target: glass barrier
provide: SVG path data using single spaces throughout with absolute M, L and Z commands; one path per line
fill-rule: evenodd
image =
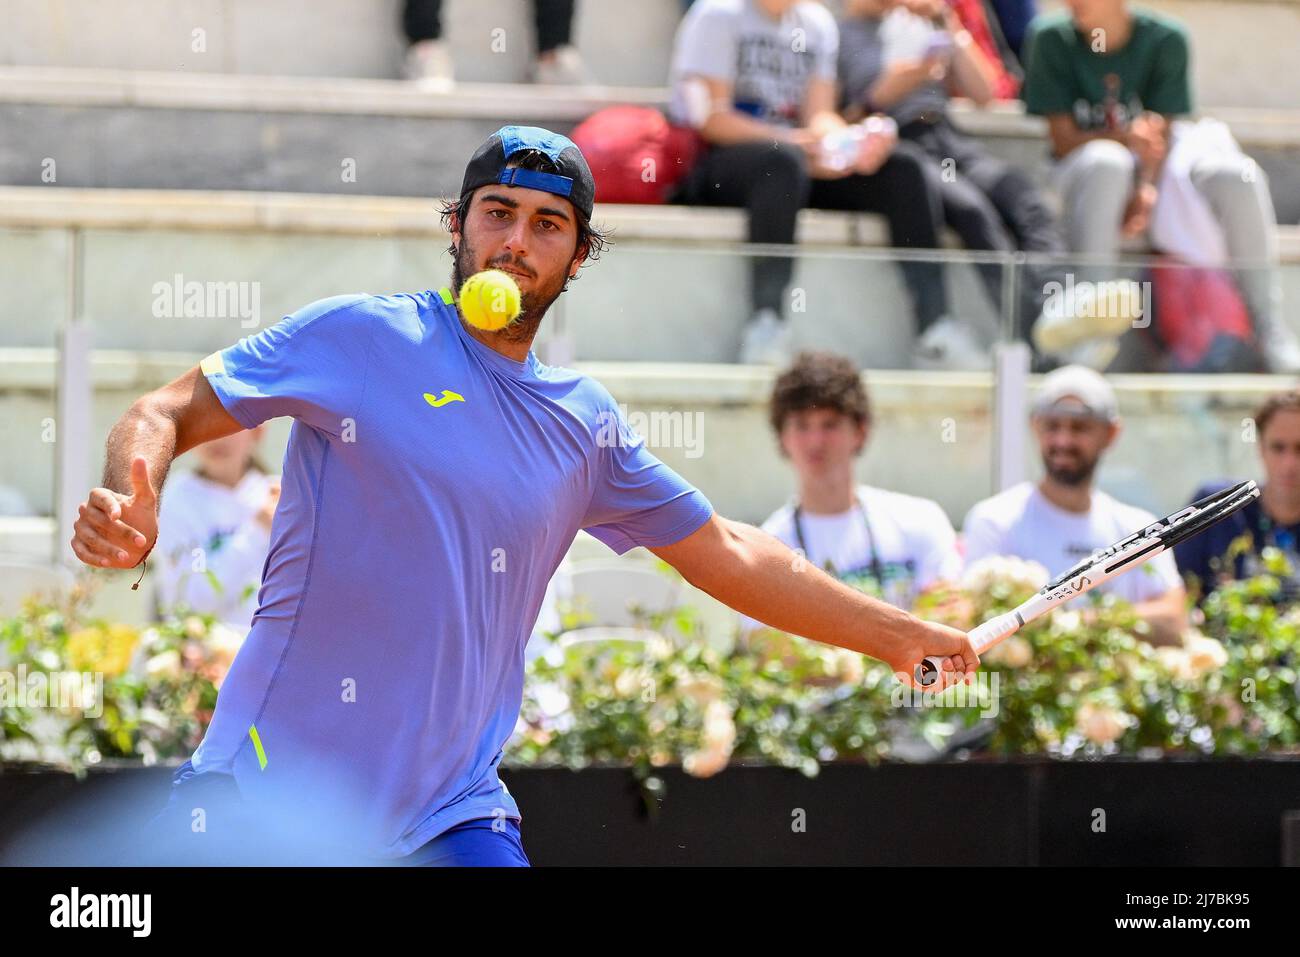
M 4 401 L 0 420 L 0 514 L 0 553 L 50 561 L 54 542 L 49 521 L 56 508 L 56 447 L 61 438 L 57 416 L 57 335 L 68 312 L 70 293 L 67 261 L 70 234 L 55 230 L 0 229 L 0 294 L 5 304 L 0 320 L 0 389 Z

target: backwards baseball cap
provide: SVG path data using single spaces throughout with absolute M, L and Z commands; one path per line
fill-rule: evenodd
M 495 184 L 513 185 L 545 191 L 567 198 L 588 220 L 593 210 L 595 187 L 594 178 L 586 161 L 578 147 L 566 137 L 538 127 L 505 126 L 494 133 L 477 149 L 467 165 L 461 190 L 462 197 L 481 186 Z M 546 155 L 558 169 L 557 173 L 508 167 L 509 158 L 521 150 L 536 150 Z
M 1051 414 L 1093 418 L 1112 423 L 1118 419 L 1118 404 L 1114 390 L 1101 374 L 1090 368 L 1078 365 L 1072 365 L 1057 369 L 1045 376 L 1033 406 L 1033 414 L 1038 415 Z

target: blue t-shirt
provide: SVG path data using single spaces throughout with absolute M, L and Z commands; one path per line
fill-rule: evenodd
M 505 357 L 468 335 L 446 289 L 413 295 L 335 297 L 317 302 L 203 361 L 201 368 L 226 410 L 247 428 L 279 415 L 294 417 L 283 464 L 282 488 L 252 627 L 220 691 L 215 716 L 192 761 L 197 771 L 233 773 L 242 795 L 336 823 L 370 855 L 400 857 L 463 820 L 520 817 L 496 771 L 521 703 L 525 647 L 550 578 L 581 528 L 618 552 L 673 543 L 698 530 L 713 513 L 706 497 L 648 451 L 601 384 L 576 371 Z
M 1277 547 L 1290 558 L 1293 569 L 1300 570 L 1300 546 L 1300 525 L 1280 525 L 1272 521 L 1264 511 L 1260 499 L 1256 498 L 1239 510 L 1206 530 L 1175 546 L 1174 552 L 1180 572 L 1193 584 L 1199 586 L 1199 593 L 1202 598 L 1217 588 L 1221 580 L 1240 580 L 1261 572 L 1257 557 L 1265 547 Z M 1204 485 L 1193 494 L 1192 502 L 1230 487 L 1237 483 L 1220 481 Z

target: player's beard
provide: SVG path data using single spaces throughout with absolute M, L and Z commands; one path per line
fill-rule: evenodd
M 1098 465 L 1099 457 L 1088 458 L 1081 454 L 1073 460 L 1070 465 L 1054 464 L 1048 456 L 1044 455 L 1043 460 L 1044 468 L 1048 476 L 1055 482 L 1061 485 L 1071 487 L 1079 487 L 1090 482 Z
M 545 313 L 567 286 L 567 274 L 562 273 L 551 281 L 542 284 L 540 289 L 521 293 L 521 310 L 517 319 L 495 333 L 507 340 L 532 343 Z M 452 288 L 458 299 L 461 286 L 468 277 L 479 271 L 476 264 L 480 259 L 469 243 L 463 238 L 453 263 Z M 482 269 L 499 268 L 505 266 L 538 277 L 531 267 L 500 256 L 496 261 L 488 262 Z

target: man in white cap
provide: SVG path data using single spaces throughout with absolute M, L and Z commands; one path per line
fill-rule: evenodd
M 1095 471 L 1102 455 L 1114 444 L 1121 430 L 1115 392 L 1100 374 L 1083 366 L 1066 366 L 1046 376 L 1032 410 L 1031 425 L 1043 459 L 1044 475 L 1037 483 L 1025 481 L 973 506 L 962 527 L 967 565 L 989 555 L 1009 555 L 1041 563 L 1052 577 L 1057 576 L 1082 559 L 1156 520 L 1149 511 L 1121 503 L 1094 486 Z M 1151 644 L 1178 644 L 1187 625 L 1186 598 L 1172 553 L 1166 553 L 1100 586 L 1098 590 L 1130 601 L 1151 628 Z

